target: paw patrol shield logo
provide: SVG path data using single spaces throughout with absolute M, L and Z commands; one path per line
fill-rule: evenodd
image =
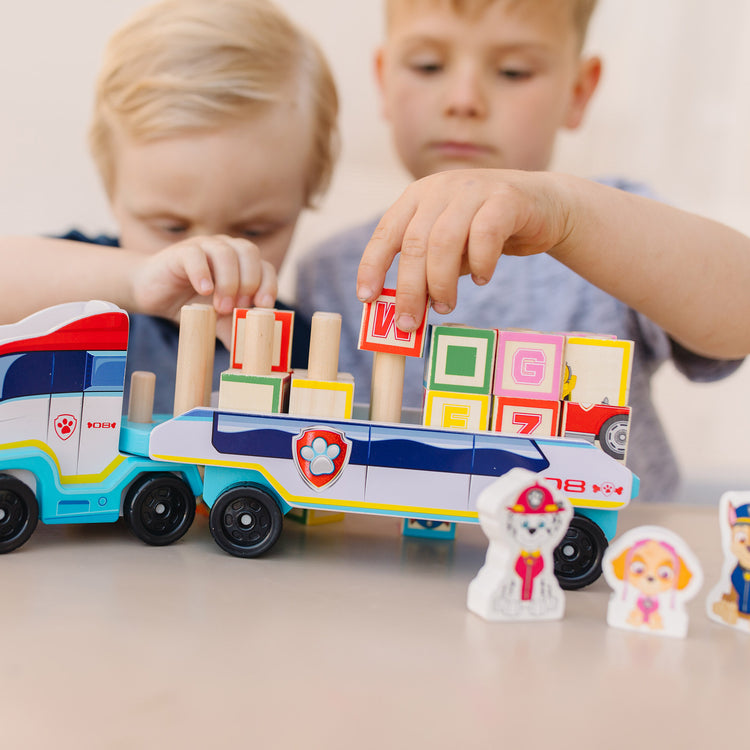
M 59 414 L 54 421 L 54 429 L 59 439 L 64 441 L 71 437 L 75 432 L 78 424 L 78 420 L 73 414 Z
M 331 485 L 338 479 L 348 462 L 351 452 L 352 443 L 341 432 L 323 427 L 313 427 L 301 431 L 293 440 L 294 463 L 305 482 L 315 490 L 319 491 Z

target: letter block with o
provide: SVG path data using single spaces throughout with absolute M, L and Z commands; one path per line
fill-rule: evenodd
M 424 384 L 427 389 L 469 394 L 491 394 L 497 336 L 497 330 L 473 328 L 451 324 L 431 327 L 429 352 L 426 358 Z

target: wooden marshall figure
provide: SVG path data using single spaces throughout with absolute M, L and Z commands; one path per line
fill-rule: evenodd
M 516 468 L 492 484 L 480 495 L 477 505 L 481 527 L 490 540 L 485 564 L 469 586 L 467 604 L 469 609 L 487 620 L 546 620 L 562 618 L 564 611 L 564 595 L 554 575 L 553 552 L 564 536 L 573 513 L 570 503 L 563 494 L 542 483 L 536 474 L 525 469 Z
M 721 498 L 719 512 L 720 526 L 725 557 L 721 580 L 713 589 L 707 600 L 707 609 L 709 617 L 716 621 L 750 633 L 750 492 L 727 492 Z

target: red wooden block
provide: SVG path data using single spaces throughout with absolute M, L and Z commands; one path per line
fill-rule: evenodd
M 491 425 L 492 431 L 539 436 L 555 436 L 559 434 L 560 411 L 560 401 L 554 400 L 501 397 L 495 396 L 493 404 L 493 411 Z
M 274 309 L 275 324 L 274 341 L 274 351 L 272 367 L 272 372 L 279 372 L 283 373 L 291 371 L 291 355 L 294 320 L 294 311 Z M 236 308 L 233 315 L 232 332 L 231 367 L 237 369 L 242 368 L 242 359 L 244 336 L 244 323 L 248 310 L 243 308 Z
M 358 347 L 361 350 L 390 353 L 418 357 L 422 356 L 424 345 L 428 306 L 426 304 L 422 323 L 416 331 L 410 332 L 402 331 L 395 326 L 395 289 L 383 289 L 381 295 L 373 302 L 364 304 Z

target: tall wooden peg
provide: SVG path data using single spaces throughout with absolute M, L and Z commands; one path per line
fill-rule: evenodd
M 273 311 L 268 309 L 255 308 L 249 310 L 245 319 L 244 342 L 244 357 L 241 370 L 245 375 L 257 375 L 262 376 L 270 374 L 272 370 L 274 339 L 274 329 L 275 319 Z
M 359 349 L 374 351 L 373 374 L 371 394 L 370 419 L 376 421 L 400 422 L 405 364 L 405 356 L 421 357 L 423 352 L 428 306 L 426 302 L 422 323 L 416 331 L 406 333 L 395 326 L 395 289 L 383 289 L 381 295 L 374 301 L 364 305 L 359 341 Z
M 312 380 L 333 381 L 337 380 L 341 329 L 341 315 L 337 313 L 323 312 L 315 312 L 312 318 L 311 329 L 311 337 L 307 377 Z
M 209 405 L 213 364 L 213 352 L 215 348 L 215 331 L 216 317 L 214 309 L 207 305 L 194 304 L 183 306 L 180 317 L 180 327 L 175 385 L 174 415 L 178 416 L 198 406 Z M 212 362 L 209 372 L 208 359 Z

